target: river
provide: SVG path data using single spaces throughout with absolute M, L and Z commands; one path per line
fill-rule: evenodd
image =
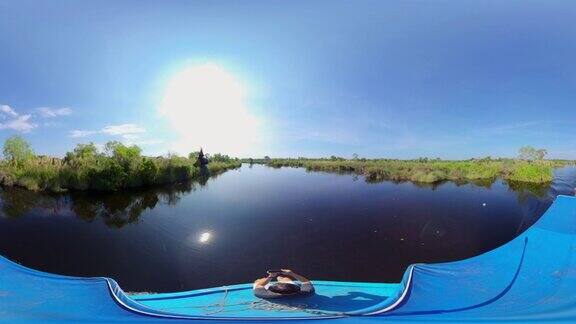
M 474 256 L 506 243 L 537 221 L 557 194 L 573 195 L 576 184 L 576 168 L 559 169 L 551 186 L 510 186 L 499 180 L 489 184 L 457 184 L 448 182 L 433 186 L 390 182 L 368 183 L 360 176 L 310 172 L 300 168 L 274 168 L 246 164 L 239 168 L 209 179 L 203 183 L 189 183 L 125 193 L 90 193 L 42 194 L 16 188 L 5 188 L 0 190 L 0 254 L 31 268 L 54 273 L 79 276 L 106 276 L 114 278 L 127 291 L 169 292 L 248 282 L 265 275 L 266 269 L 288 267 L 314 279 L 375 282 L 398 282 L 407 266 L 412 263 L 453 261 Z

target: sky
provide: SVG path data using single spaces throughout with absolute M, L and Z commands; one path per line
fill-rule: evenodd
M 522 145 L 546 148 L 551 158 L 576 158 L 576 3 L 572 1 L 164 1 L 0 1 L 0 141 L 16 133 L 25 137 L 37 153 L 61 156 L 78 144 L 92 142 L 100 146 L 113 139 L 140 146 L 146 155 L 183 154 L 203 148 L 210 153 L 220 152 L 241 157 L 317 157 L 321 156 L 411 158 L 424 156 L 451 159 L 491 156 L 514 157 Z

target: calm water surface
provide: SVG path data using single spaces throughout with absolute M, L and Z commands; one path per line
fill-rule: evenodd
M 410 263 L 450 261 L 470 257 L 495 248 L 512 239 L 536 221 L 558 193 L 574 195 L 576 184 L 576 168 L 567 168 L 557 171 L 554 183 L 546 187 L 511 187 L 500 181 L 488 185 L 444 183 L 436 186 L 420 186 L 410 183 L 366 183 L 362 177 L 322 173 L 309 173 L 302 169 L 275 169 L 257 165 L 245 166 L 210 179 L 205 184 L 185 184 L 136 192 L 109 194 L 79 193 L 56 195 L 39 194 L 20 189 L 8 188 L 0 191 L 0 254 L 32 268 L 65 275 L 113 277 L 126 291 L 176 291 L 247 282 L 264 275 L 265 269 L 285 267 L 293 268 L 315 279 L 350 281 L 398 282 Z

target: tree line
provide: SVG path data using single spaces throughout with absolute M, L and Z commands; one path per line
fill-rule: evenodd
M 136 145 L 126 145 L 117 141 L 108 141 L 101 152 L 94 143 L 79 144 L 62 159 L 48 156 L 36 155 L 32 149 L 30 143 L 20 136 L 12 136 L 4 142 L 3 151 L 4 159 L 0 164 L 0 184 L 7 186 L 19 186 L 34 190 L 60 191 L 69 189 L 78 190 L 88 190 L 111 191 L 185 181 L 205 177 L 210 173 L 216 173 L 240 166 L 240 160 L 221 154 L 214 154 L 211 162 L 205 171 L 194 165 L 197 155 L 191 154 L 187 157 L 181 157 L 171 153 L 166 156 L 153 157 L 143 156 L 141 148 Z

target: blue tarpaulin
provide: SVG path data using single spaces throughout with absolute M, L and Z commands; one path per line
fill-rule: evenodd
M 397 284 L 367 283 L 317 282 L 317 295 L 311 298 L 277 303 L 261 302 L 250 294 L 250 285 L 239 285 L 177 293 L 128 295 L 110 278 L 85 278 L 62 276 L 32 270 L 0 257 L 0 322 L 20 320 L 39 321 L 109 321 L 127 322 L 164 321 L 229 322 L 233 320 L 267 322 L 278 321 L 303 322 L 311 319 L 350 322 L 414 321 L 445 322 L 483 321 L 488 322 L 515 321 L 576 321 L 576 197 L 559 196 L 538 222 L 512 241 L 494 250 L 476 257 L 456 262 L 412 265 L 407 269 L 402 282 Z

